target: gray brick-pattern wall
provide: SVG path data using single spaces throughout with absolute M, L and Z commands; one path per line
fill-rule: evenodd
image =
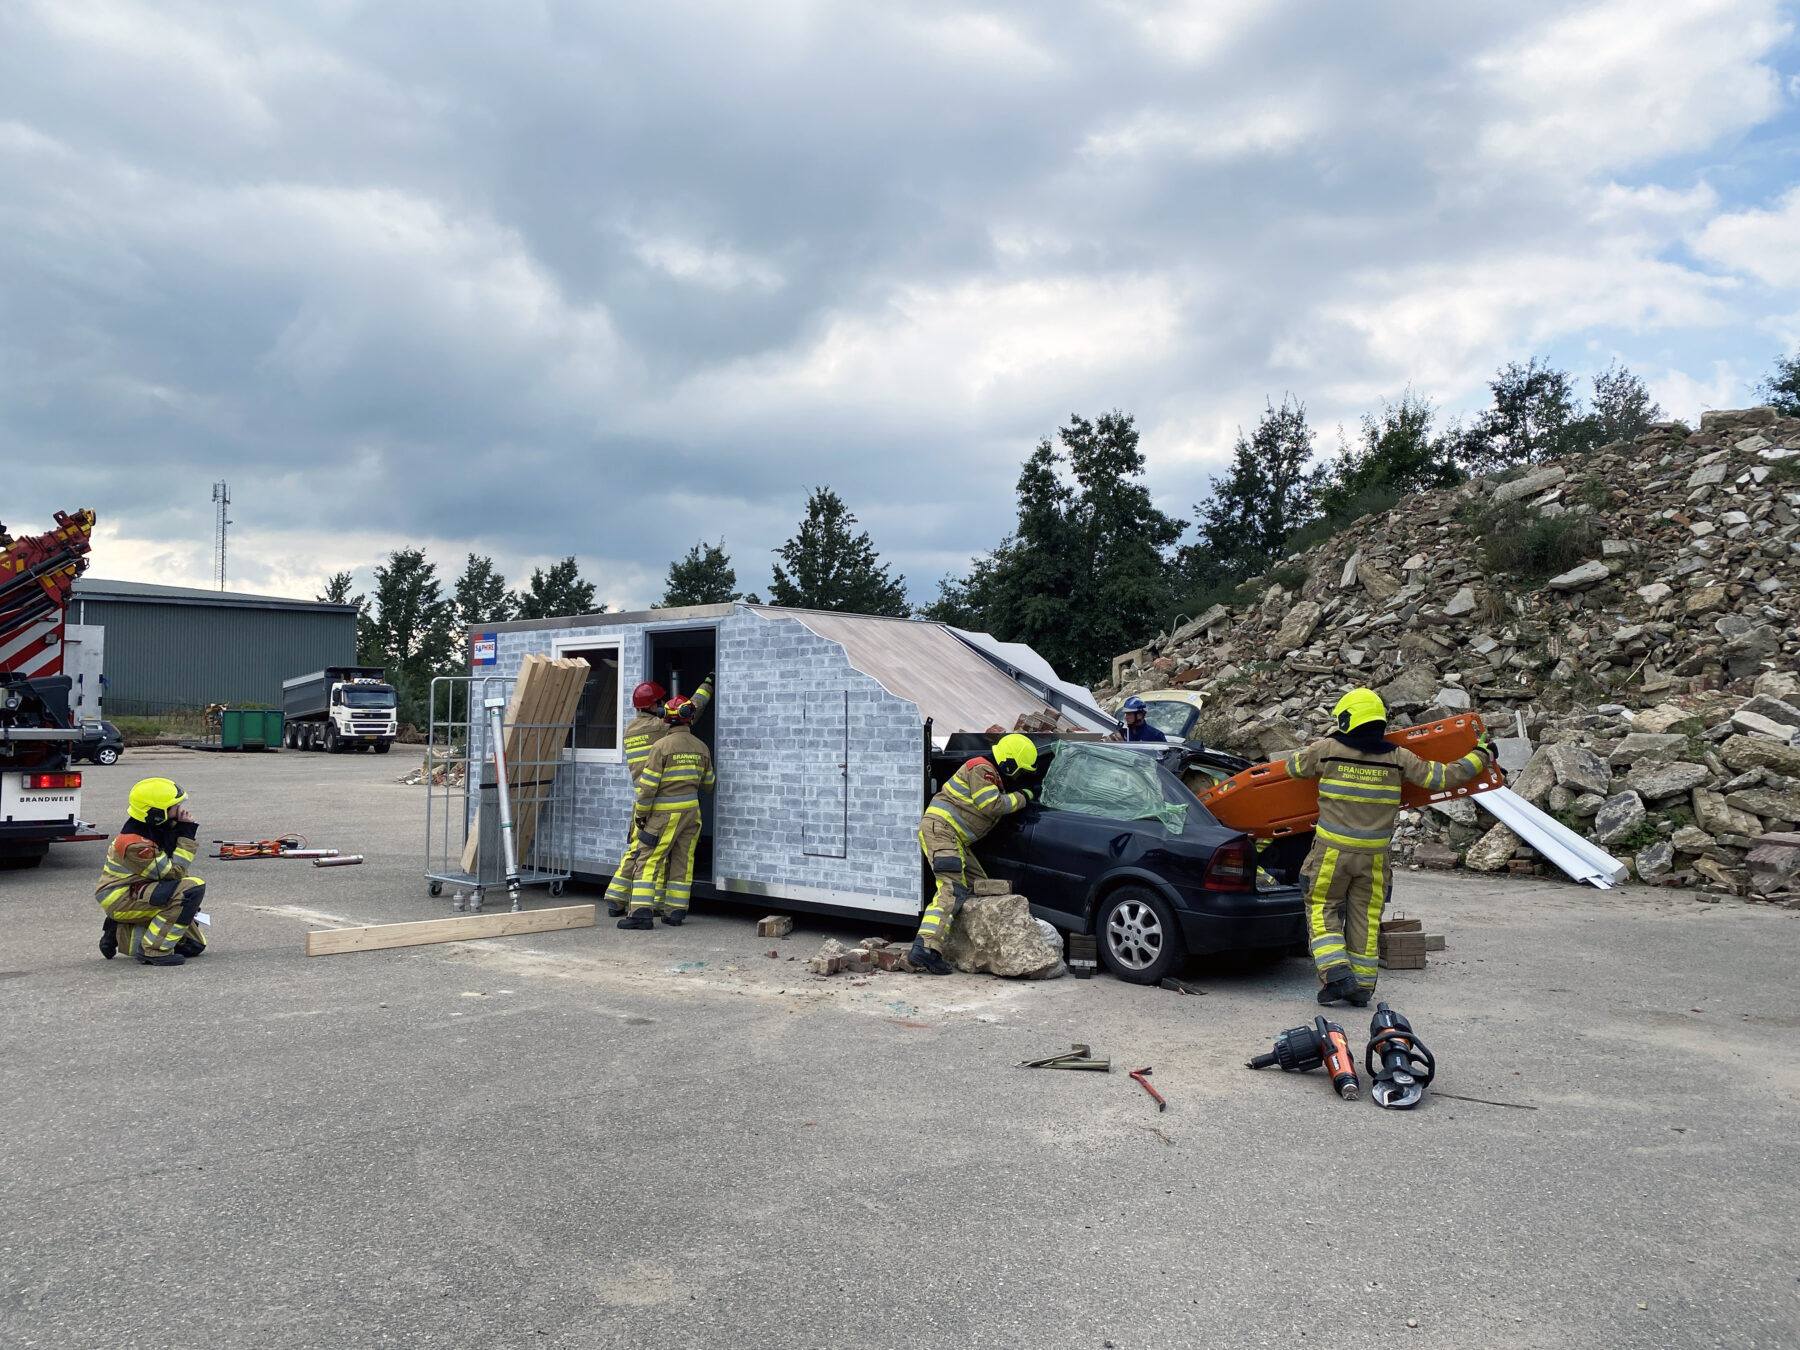
M 715 875 L 769 884 L 894 900 L 896 912 L 916 913 L 920 903 L 920 864 L 916 834 L 922 802 L 922 724 L 918 708 L 852 667 L 843 648 L 814 634 L 795 619 L 767 619 L 744 610 L 717 623 L 717 692 L 711 708 L 719 784 L 711 803 Z M 633 798 L 624 764 L 574 764 L 575 870 L 610 873 L 621 853 Z M 550 655 L 552 639 L 621 639 L 621 683 L 628 691 L 646 671 L 644 626 L 599 625 L 498 634 L 497 665 L 476 671 L 515 676 L 528 652 Z M 805 725 L 804 710 L 813 694 L 838 694 L 847 721 L 847 770 Z M 842 833 L 845 857 L 827 857 L 806 853 L 809 832 L 813 842 Z M 808 781 L 845 772 L 847 793 L 806 791 Z M 808 832 L 807 810 L 823 813 Z

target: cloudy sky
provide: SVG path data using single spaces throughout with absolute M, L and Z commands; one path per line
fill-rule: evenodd
M 812 484 L 837 487 L 919 599 L 1006 532 L 1019 460 L 1073 412 L 1136 414 L 1160 504 L 1184 516 L 1267 397 L 1301 396 L 1322 438 L 1409 385 L 1451 413 L 1481 407 L 1495 366 L 1537 352 L 1585 376 L 1620 358 L 1673 414 L 1745 404 L 1775 355 L 1800 343 L 1800 5 L 1772 0 L 1311 4 L 1265 0 L 1036 2 L 597 0 L 12 0 L 0 5 L 0 515 L 14 527 L 44 528 L 53 509 L 92 506 L 102 518 L 95 576 L 208 584 L 214 479 L 232 484 L 234 589 L 310 595 L 323 577 L 416 542 L 453 573 L 470 549 L 493 554 L 510 577 L 572 551 L 615 606 L 655 599 L 669 560 L 700 538 L 724 538 L 744 584 L 759 589 Z

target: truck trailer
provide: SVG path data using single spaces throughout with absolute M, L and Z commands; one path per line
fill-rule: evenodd
M 319 750 L 336 753 L 372 748 L 378 754 L 388 753 L 397 734 L 397 694 L 385 680 L 384 667 L 334 666 L 283 681 L 284 747 L 291 749 Z

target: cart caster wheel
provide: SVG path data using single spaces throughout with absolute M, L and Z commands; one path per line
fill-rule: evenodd
M 429 894 L 433 897 L 437 897 L 441 895 L 442 891 L 442 883 L 434 881 L 429 884 Z
M 463 910 L 465 906 L 465 900 L 464 895 L 459 889 L 452 894 L 452 909 L 459 912 Z
M 474 913 L 482 912 L 484 897 L 483 892 L 477 891 L 472 893 L 469 899 L 467 907 L 469 912 Z
M 564 892 L 564 882 L 560 881 L 554 881 L 549 884 L 548 889 L 548 894 L 553 898 L 560 898 Z

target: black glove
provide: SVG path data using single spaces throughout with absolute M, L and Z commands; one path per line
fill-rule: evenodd
M 175 826 L 175 835 L 179 838 L 194 839 L 197 834 L 197 822 L 189 820 L 177 822 Z

